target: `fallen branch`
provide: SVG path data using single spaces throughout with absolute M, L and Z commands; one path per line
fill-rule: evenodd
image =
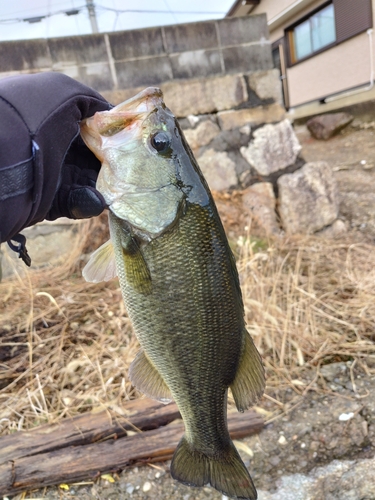
M 173 422 L 179 415 L 176 404 L 163 405 L 148 399 L 131 401 L 124 407 L 125 417 L 110 411 L 91 413 L 63 421 L 59 424 L 46 425 L 31 431 L 13 434 L 0 439 L 0 494 L 14 494 L 25 490 L 57 484 L 97 478 L 101 473 L 118 471 L 132 465 L 139 463 L 157 462 L 170 459 L 184 431 L 184 426 L 181 421 Z M 230 412 L 228 416 L 228 425 L 232 438 L 240 438 L 260 431 L 263 426 L 263 419 L 253 411 L 244 413 Z M 127 435 L 127 430 L 143 430 L 132 435 Z

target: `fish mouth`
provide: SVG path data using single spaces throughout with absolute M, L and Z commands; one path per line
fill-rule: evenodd
M 161 89 L 154 87 L 150 87 L 145 89 L 133 97 L 109 110 L 98 113 L 91 117 L 83 121 L 82 127 L 84 131 L 95 130 L 103 138 L 111 137 L 125 129 L 131 129 L 138 126 L 139 122 L 143 122 L 147 117 L 151 113 L 158 107 L 164 107 L 163 95 Z
M 133 112 L 137 113 L 148 112 L 148 113 L 152 111 L 157 107 L 164 105 L 163 98 L 163 94 L 160 88 L 154 87 L 148 87 L 133 97 L 114 107 L 107 113 L 126 112 Z
M 86 144 L 96 155 L 103 162 L 104 158 L 102 150 L 106 148 L 117 147 L 123 142 L 129 143 L 133 140 L 138 140 L 143 133 L 143 129 L 142 125 L 149 115 L 157 109 L 165 108 L 162 90 L 156 87 L 148 87 L 135 96 L 107 111 L 98 112 L 81 122 L 81 135 Z

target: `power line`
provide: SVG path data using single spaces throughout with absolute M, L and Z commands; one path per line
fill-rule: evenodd
M 117 9 L 100 5 L 101 4 L 97 4 L 96 7 L 101 9 L 115 12 L 120 13 L 127 13 L 131 12 L 136 13 L 155 13 L 178 14 L 195 14 L 200 15 L 198 14 L 210 15 L 227 14 L 223 11 L 193 11 L 159 10 L 152 10 L 130 9 Z
M 108 7 L 98 4 L 95 5 L 93 1 L 89 4 L 99 10 L 104 10 L 116 13 L 117 15 L 125 13 L 143 13 L 148 14 L 152 13 L 156 14 L 189 15 L 223 15 L 226 13 L 222 11 L 179 11 L 165 10 L 119 9 Z M 76 7 L 71 9 L 54 11 L 42 15 L 38 15 L 26 18 L 17 17 L 5 19 L 0 19 L 0 24 L 13 24 L 22 22 L 35 23 L 42 21 L 44 19 L 52 17 L 52 16 L 64 14 L 68 16 L 78 15 L 82 10 L 86 9 L 86 5 L 82 6 Z

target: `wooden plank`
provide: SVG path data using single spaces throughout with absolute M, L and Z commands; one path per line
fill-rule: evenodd
M 65 419 L 58 423 L 41 426 L 30 431 L 23 431 L 0 438 L 0 464 L 26 456 L 32 456 L 70 446 L 78 446 L 84 444 L 93 443 L 111 437 L 120 437 L 125 436 L 127 430 L 147 430 L 154 429 L 167 424 L 180 416 L 176 403 L 165 405 L 152 399 L 138 399 L 127 402 L 123 407 L 124 415 L 122 416 L 110 410 L 96 413 L 89 413 L 72 418 Z
M 170 459 L 184 431 L 184 425 L 180 420 L 154 430 L 147 431 L 130 436 L 77 446 L 71 446 L 30 456 L 25 456 L 10 460 L 0 465 L 0 494 L 13 494 L 26 490 L 55 484 L 66 483 L 95 478 L 102 473 L 117 471 L 138 463 L 155 462 Z M 240 438 L 260 431 L 264 425 L 261 417 L 253 411 L 243 413 L 228 413 L 228 425 L 232 438 Z

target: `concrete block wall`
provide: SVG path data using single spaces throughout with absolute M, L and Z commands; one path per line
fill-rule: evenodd
M 248 73 L 269 70 L 273 67 L 267 24 L 265 15 L 243 17 L 126 31 L 91 35 L 22 41 L 0 42 L 0 78 L 14 74 L 44 71 L 57 71 L 62 72 L 96 89 L 100 92 L 141 86 L 156 85 L 166 81 L 227 75 L 235 73 Z
M 279 234 L 284 231 L 291 233 L 321 231 L 333 226 L 337 231 L 338 200 L 333 176 L 326 164 L 305 164 L 291 126 L 285 118 L 279 71 L 273 67 L 265 15 L 260 15 L 113 33 L 51 39 L 0 43 L 0 78 L 15 74 L 45 71 L 60 71 L 98 90 L 113 104 L 117 104 L 133 96 L 147 86 L 160 85 L 167 105 L 178 118 L 188 141 L 211 188 L 217 191 L 239 190 L 243 195 L 243 205 L 238 216 L 239 221 L 245 212 L 268 233 Z

